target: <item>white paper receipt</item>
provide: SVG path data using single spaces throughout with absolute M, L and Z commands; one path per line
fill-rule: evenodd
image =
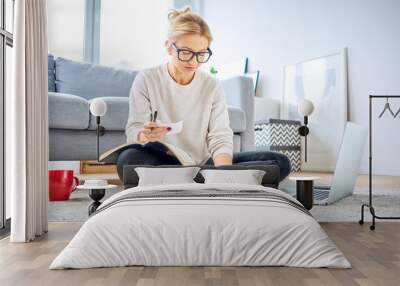
M 170 123 L 159 123 L 159 126 L 164 127 L 171 127 L 171 129 L 166 135 L 172 134 L 176 134 L 181 132 L 183 127 L 183 121 L 178 121 L 180 122 Z

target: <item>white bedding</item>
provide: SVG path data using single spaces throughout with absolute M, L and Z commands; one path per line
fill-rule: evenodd
M 282 266 L 350 268 L 350 264 L 313 217 L 295 207 L 277 200 L 265 200 L 261 198 L 231 197 L 182 197 L 123 200 L 112 204 L 123 196 L 136 195 L 140 192 L 151 191 L 186 190 L 204 192 L 211 188 L 220 191 L 259 190 L 280 196 L 297 203 L 293 198 L 278 190 L 261 186 L 233 184 L 199 184 L 193 183 L 158 186 L 146 186 L 131 188 L 116 194 L 105 201 L 99 208 L 98 213 L 87 220 L 72 240 L 50 265 L 50 269 L 105 267 L 134 265 L 157 266 L 192 266 L 196 265 L 233 266 Z

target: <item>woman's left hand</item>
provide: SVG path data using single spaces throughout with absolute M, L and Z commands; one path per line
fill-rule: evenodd
M 232 159 L 231 155 L 223 153 L 221 154 L 216 155 L 214 159 L 213 158 L 214 164 L 215 166 L 228 165 L 232 165 Z

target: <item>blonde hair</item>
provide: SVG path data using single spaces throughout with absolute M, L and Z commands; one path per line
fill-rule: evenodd
M 168 39 L 171 40 L 171 39 L 175 40 L 180 37 L 186 35 L 195 34 L 203 36 L 207 38 L 209 43 L 210 44 L 213 39 L 208 25 L 200 16 L 192 12 L 192 9 L 188 4 L 179 10 L 173 9 L 168 14 L 169 25 L 168 34 Z

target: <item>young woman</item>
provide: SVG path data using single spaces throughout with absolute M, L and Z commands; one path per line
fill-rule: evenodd
M 170 143 L 184 150 L 199 164 L 229 165 L 234 164 L 279 164 L 281 171 L 281 179 L 287 176 L 290 170 L 290 163 L 286 156 L 271 152 L 259 152 L 253 151 L 233 153 L 233 133 L 230 127 L 228 114 L 222 87 L 218 81 L 210 75 L 198 69 L 202 64 L 208 61 L 212 54 L 210 47 L 212 40 L 211 32 L 206 22 L 199 16 L 191 11 L 190 6 L 180 10 L 174 10 L 167 14 L 170 22 L 167 40 L 165 44 L 170 59 L 169 62 L 155 67 L 143 70 L 137 75 L 132 86 L 129 101 L 129 116 L 126 128 L 127 142 L 142 143 L 158 141 Z M 136 144 L 121 152 L 117 160 L 117 166 L 118 176 L 122 179 L 123 166 L 127 164 L 172 165 L 181 165 L 175 156 L 148 148 L 140 144 Z M 168 135 L 169 129 L 161 126 L 156 122 L 150 122 L 151 116 L 157 110 L 157 119 L 161 122 L 174 122 L 183 121 L 183 128 L 180 133 Z

